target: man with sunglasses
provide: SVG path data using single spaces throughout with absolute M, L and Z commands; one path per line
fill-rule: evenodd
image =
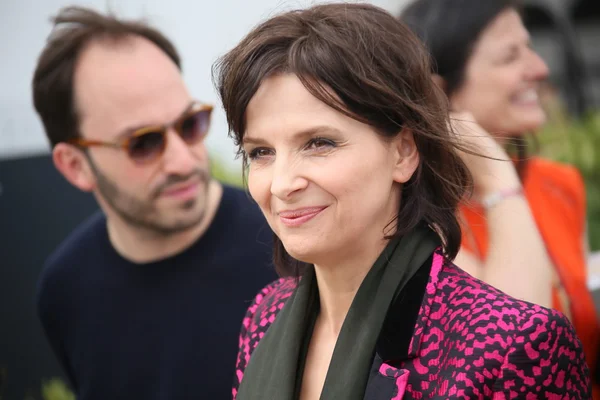
M 49 258 L 39 280 L 37 298 L 38 313 L 47 336 L 66 373 L 79 400 L 102 399 L 230 399 L 239 333 L 247 304 L 264 285 L 277 278 L 270 259 L 271 233 L 259 210 L 243 191 L 225 186 L 210 178 L 208 153 L 203 141 L 209 129 L 212 106 L 192 98 L 182 79 L 178 52 L 165 36 L 145 23 L 122 20 L 84 8 L 63 8 L 54 20 L 55 27 L 39 58 L 33 79 L 33 99 L 51 145 L 54 165 L 72 185 L 95 196 L 102 211 L 79 226 Z

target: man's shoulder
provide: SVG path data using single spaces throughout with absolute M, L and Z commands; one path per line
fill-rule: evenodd
M 223 185 L 223 195 L 219 212 L 220 216 L 215 222 L 223 225 L 228 232 L 228 236 L 239 241 L 243 238 L 250 239 L 247 243 L 253 246 L 257 243 L 268 246 L 270 251 L 272 243 L 272 232 L 264 216 L 256 203 L 247 192 L 239 188 L 227 185 Z M 237 243 L 242 246 L 245 243 Z
M 36 294 L 36 301 L 39 313 L 42 319 L 53 318 L 56 307 L 61 307 L 73 300 L 73 289 L 80 286 L 79 273 L 84 270 L 81 266 L 87 266 L 92 263 L 97 253 L 96 249 L 102 244 L 102 233 L 106 234 L 105 218 L 102 212 L 98 211 L 86 219 L 70 233 L 45 261 L 37 283 Z
M 227 211 L 233 212 L 240 217 L 247 218 L 254 218 L 258 216 L 262 217 L 262 214 L 257 204 L 245 190 L 237 187 L 222 183 L 223 188 L 222 205 L 229 210 Z
M 89 217 L 74 229 L 46 259 L 42 273 L 42 278 L 46 277 L 50 274 L 55 274 L 72 267 L 92 257 L 92 253 L 93 249 L 98 247 L 103 241 L 107 241 L 105 224 L 106 218 L 102 212 L 98 211 Z

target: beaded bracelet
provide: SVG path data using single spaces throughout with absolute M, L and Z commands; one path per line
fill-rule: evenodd
M 489 209 L 495 206 L 503 200 L 510 197 L 520 195 L 523 193 L 522 187 L 513 188 L 501 190 L 488 195 L 482 199 L 481 203 L 485 209 Z

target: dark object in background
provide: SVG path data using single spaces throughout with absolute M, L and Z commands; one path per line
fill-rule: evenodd
M 547 63 L 551 71 L 550 82 L 557 87 L 565 100 L 571 113 L 576 116 L 581 116 L 600 106 L 600 52 L 596 44 L 600 33 L 600 3 L 596 0 L 521 0 L 524 22 L 531 34 L 534 48 Z
M 0 373 L 0 399 L 23 399 L 30 395 L 37 400 L 41 399 L 40 392 L 42 381 L 55 377 L 65 380 L 61 369 L 45 338 L 35 310 L 35 287 L 45 259 L 80 222 L 96 211 L 98 207 L 92 195 L 80 192 L 71 186 L 55 169 L 49 154 L 0 160 Z

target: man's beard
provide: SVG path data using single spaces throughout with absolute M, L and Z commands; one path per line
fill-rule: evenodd
M 186 176 L 178 175 L 170 175 L 164 183 L 151 194 L 147 200 L 137 198 L 119 188 L 115 182 L 102 173 L 88 154 L 88 159 L 96 179 L 97 188 L 102 197 L 115 213 L 127 223 L 132 226 L 158 235 L 165 236 L 186 231 L 200 224 L 204 218 L 208 199 L 208 190 L 210 175 L 207 171 L 198 169 Z M 198 179 L 203 187 L 201 198 L 191 199 L 181 204 L 180 210 L 190 210 L 196 207 L 199 201 L 203 203 L 201 211 L 187 220 L 171 220 L 168 215 L 160 215 L 168 212 L 166 210 L 162 212 L 156 208 L 155 203 L 163 191 L 174 184 L 188 181 L 192 179 Z

